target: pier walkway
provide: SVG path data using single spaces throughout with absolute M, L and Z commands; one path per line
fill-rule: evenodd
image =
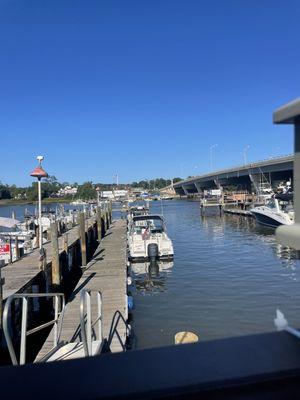
M 80 341 L 80 313 L 79 315 L 80 294 L 81 288 L 89 289 L 102 292 L 102 322 L 103 338 L 108 339 L 114 317 L 119 316 L 118 323 L 110 347 L 111 352 L 118 352 L 124 350 L 126 339 L 126 324 L 123 322 L 127 320 L 126 268 L 126 220 L 115 220 L 96 250 L 93 258 L 84 269 L 83 274 L 77 285 L 65 310 L 62 326 L 62 330 L 60 340 L 68 342 Z M 35 361 L 39 361 L 53 348 L 53 332 L 51 331 Z M 92 304 L 92 314 L 97 308 L 95 300 Z
M 40 260 L 39 262 L 40 256 L 39 249 L 37 248 L 17 261 L 7 265 L 1 269 L 1 274 L 5 281 L 2 287 L 3 293 L 3 300 L 4 300 L 11 295 L 24 290 L 41 271 L 39 268 Z M 73 246 L 80 239 L 79 226 L 77 225 L 68 231 L 67 230 L 68 240 L 68 247 Z M 46 265 L 50 265 L 52 257 L 52 246 L 50 241 L 43 246 L 46 251 Z M 59 254 L 61 254 L 64 250 L 64 234 L 58 238 Z M 91 216 L 86 222 L 86 230 L 90 229 L 95 223 L 95 218 Z

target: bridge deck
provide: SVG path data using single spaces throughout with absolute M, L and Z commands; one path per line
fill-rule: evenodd
M 100 291 L 102 295 L 103 337 L 108 338 L 113 318 L 116 312 L 120 312 L 123 318 L 127 320 L 126 274 L 126 220 L 116 220 L 112 225 L 101 242 L 96 251 L 93 258 L 85 269 L 81 278 L 76 287 L 69 303 L 67 304 L 62 326 L 61 340 L 68 341 L 80 341 L 80 323 L 79 312 L 80 290 L 84 288 Z M 122 343 L 118 340 L 116 334 L 114 337 L 110 347 L 112 352 L 122 351 L 122 345 L 124 345 L 126 340 L 126 327 L 122 319 L 117 327 L 117 331 L 121 339 Z M 50 332 L 48 337 L 37 357 L 36 361 L 40 361 L 51 349 L 53 345 L 53 332 Z M 96 316 L 96 302 L 92 300 L 92 313 L 94 319 Z

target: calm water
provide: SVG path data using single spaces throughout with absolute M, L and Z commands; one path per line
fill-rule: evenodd
M 299 310 L 300 302 L 300 261 L 295 259 L 295 254 L 276 244 L 273 230 L 256 226 L 253 220 L 236 216 L 226 215 L 222 217 L 211 215 L 201 219 L 198 202 L 178 201 L 164 201 L 163 210 L 166 221 L 169 235 L 173 241 L 175 253 L 174 265 L 167 263 L 149 269 L 149 265 L 137 264 L 133 267 L 134 285 L 132 289 L 135 302 L 133 313 L 133 324 L 136 348 L 145 348 L 173 344 L 175 333 L 182 330 L 190 330 L 196 332 L 202 341 L 238 335 L 270 331 L 274 330 L 273 322 L 276 308 L 281 308 L 292 325 L 299 326 L 300 318 Z M 17 219 L 23 219 L 25 209 L 34 214 L 35 206 L 0 206 L 0 216 L 10 216 L 14 210 Z M 153 213 L 161 213 L 161 202 L 151 202 L 151 208 Z M 55 208 L 57 204 L 49 204 L 50 208 Z M 74 207 L 66 204 L 65 209 Z M 120 213 L 115 212 L 115 217 L 119 217 Z
M 298 326 L 300 321 L 299 313 L 300 299 L 300 264 L 293 253 L 276 244 L 273 229 L 257 227 L 252 219 L 229 215 L 200 217 L 198 202 L 178 201 L 165 201 L 164 212 L 169 235 L 173 241 L 175 253 L 174 265 L 167 264 L 149 269 L 145 264 L 133 265 L 133 275 L 135 284 L 133 290 L 135 305 L 133 312 L 133 325 L 136 338 L 135 342 L 136 348 L 145 348 L 173 344 L 175 333 L 182 330 L 190 330 L 196 332 L 202 341 L 231 336 L 270 331 L 274 330 L 273 321 L 277 307 L 284 312 L 290 323 Z M 151 202 L 152 212 L 161 212 L 161 202 Z

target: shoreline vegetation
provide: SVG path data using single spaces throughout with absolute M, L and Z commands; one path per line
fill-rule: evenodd
M 1 206 L 20 205 L 33 205 L 37 203 L 36 201 L 30 201 L 23 199 L 0 199 L 0 208 Z M 74 200 L 67 198 L 45 198 L 43 199 L 42 200 L 42 204 L 57 203 L 69 203 Z
M 44 203 L 69 203 L 72 201 L 80 199 L 86 201 L 98 198 L 97 197 L 97 191 L 128 190 L 135 189 L 156 191 L 171 184 L 171 180 L 167 180 L 162 178 L 158 178 L 154 180 L 135 182 L 131 184 L 120 184 L 112 183 L 108 184 L 100 183 L 94 183 L 90 181 L 85 182 L 82 184 L 65 182 L 60 183 L 55 176 L 50 176 L 47 178 L 42 180 L 41 194 Z M 31 186 L 25 187 L 18 187 L 15 185 L 11 185 L 3 184 L 0 180 L 0 205 L 23 204 L 35 204 L 38 199 L 37 181 L 32 182 Z M 173 178 L 174 183 L 181 180 L 181 178 Z

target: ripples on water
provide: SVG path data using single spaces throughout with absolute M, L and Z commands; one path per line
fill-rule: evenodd
M 133 267 L 135 309 L 133 313 L 133 325 L 136 337 L 136 348 L 144 348 L 172 344 L 176 331 L 189 330 L 196 332 L 202 340 L 207 340 L 274 330 L 273 323 L 276 308 L 280 308 L 292 324 L 299 325 L 300 286 L 299 261 L 295 259 L 296 253 L 277 244 L 274 235 L 274 230 L 256 226 L 255 221 L 249 218 L 230 215 L 219 216 L 209 215 L 201 219 L 198 202 L 178 201 L 165 201 L 164 212 L 169 235 L 173 241 L 175 253 L 174 265 L 157 269 L 141 265 Z M 161 213 L 161 203 L 151 202 L 151 208 L 153 213 Z

